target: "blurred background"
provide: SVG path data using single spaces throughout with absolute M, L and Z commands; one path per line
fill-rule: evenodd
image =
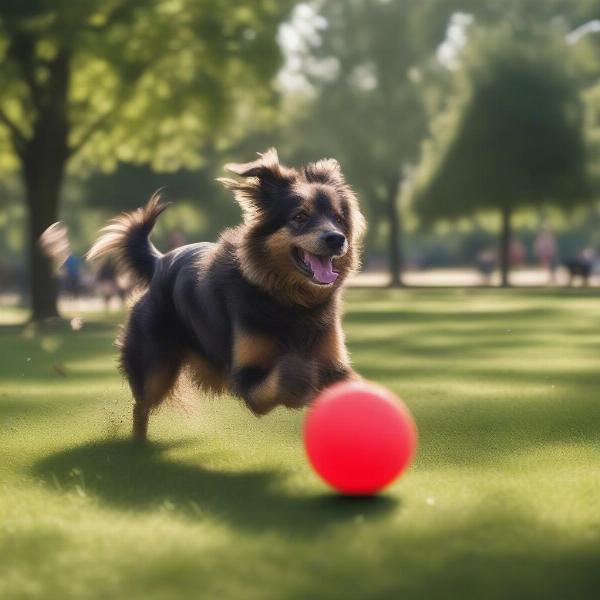
M 140 206 L 160 186 L 174 205 L 162 218 L 154 239 L 162 251 L 189 242 L 215 239 L 221 229 L 240 220 L 239 208 L 215 180 L 226 161 L 252 161 L 256 152 L 276 145 L 282 163 L 295 164 L 330 156 L 337 158 L 359 195 L 369 222 L 363 270 L 352 285 L 474 286 L 479 285 L 600 285 L 600 2 L 592 0 L 340 0 L 297 2 L 286 0 L 80 0 L 2 0 L 0 12 L 0 304 L 30 305 L 34 320 L 56 315 L 59 289 L 69 299 L 117 305 L 124 292 L 111 264 L 92 268 L 82 258 L 103 222 L 118 212 Z M 61 269 L 59 283 L 36 244 L 41 232 L 61 218 L 69 228 L 73 252 Z

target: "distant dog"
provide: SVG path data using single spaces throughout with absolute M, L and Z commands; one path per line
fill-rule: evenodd
M 242 178 L 218 180 L 233 193 L 243 210 L 243 225 L 224 231 L 217 243 L 195 243 L 161 255 L 148 238 L 157 218 L 166 207 L 156 194 L 143 209 L 113 219 L 88 253 L 89 260 L 111 253 L 119 265 L 147 289 L 133 307 L 121 341 L 121 366 L 128 379 L 134 396 L 133 431 L 137 439 L 146 438 L 149 414 L 170 394 L 183 367 L 189 368 L 198 386 L 217 391 L 230 391 L 240 396 L 255 414 L 265 414 L 279 404 L 294 408 L 307 405 L 319 390 L 334 382 L 354 377 L 345 345 L 341 324 L 341 288 L 348 275 L 356 268 L 365 222 L 354 194 L 346 183 L 337 162 L 328 158 L 296 170 L 282 166 L 273 148 L 252 163 L 226 165 L 226 169 Z
M 575 277 L 581 277 L 581 283 L 586 286 L 588 285 L 594 268 L 594 264 L 591 259 L 585 256 L 579 256 L 565 261 L 565 266 L 569 275 L 569 285 L 573 285 Z

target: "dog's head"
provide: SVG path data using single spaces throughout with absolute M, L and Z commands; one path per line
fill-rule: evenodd
M 345 181 L 337 161 L 328 159 L 309 164 L 299 170 L 288 168 L 280 164 L 275 149 L 271 149 L 251 163 L 226 165 L 226 169 L 240 176 L 241 180 L 219 179 L 225 186 L 233 191 L 243 210 L 246 229 L 238 254 L 242 270 L 253 283 L 286 301 L 307 306 L 314 305 L 327 299 L 357 266 L 361 240 L 365 227 L 365 221 L 359 209 L 356 197 Z

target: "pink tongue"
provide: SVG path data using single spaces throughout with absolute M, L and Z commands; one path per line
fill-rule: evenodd
M 338 278 L 338 273 L 334 272 L 332 268 L 332 260 L 328 257 L 319 257 L 304 250 L 304 261 L 308 263 L 313 273 L 315 279 L 320 283 L 328 284 L 333 282 Z

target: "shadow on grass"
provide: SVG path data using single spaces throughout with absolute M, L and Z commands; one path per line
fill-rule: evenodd
M 307 496 L 293 495 L 281 489 L 282 474 L 276 471 L 253 471 L 223 472 L 169 458 L 165 452 L 181 444 L 139 444 L 126 440 L 90 443 L 56 453 L 34 465 L 34 473 L 52 486 L 62 489 L 77 489 L 85 494 L 94 496 L 117 508 L 142 511 L 162 507 L 188 517 L 201 519 L 209 516 L 230 522 L 233 526 L 260 532 L 273 529 L 282 530 L 289 535 L 303 537 L 319 534 L 328 526 L 357 518 L 374 519 L 380 518 L 399 506 L 399 500 L 388 496 L 366 497 L 349 497 L 327 494 Z
M 353 599 L 386 600 L 396 599 L 409 600 L 499 600 L 516 599 L 538 600 L 587 599 L 596 598 L 600 577 L 597 566 L 600 547 L 598 535 L 574 536 L 566 528 L 538 520 L 519 505 L 505 498 L 503 503 L 490 503 L 470 511 L 468 515 L 456 513 L 455 518 L 444 522 L 434 517 L 432 522 L 414 530 L 391 528 L 376 537 L 377 560 L 364 560 L 373 541 L 365 541 L 365 552 L 355 552 L 343 547 L 326 557 L 327 567 L 319 566 L 293 590 L 285 590 L 277 596 L 282 599 L 317 598 L 321 600 Z

